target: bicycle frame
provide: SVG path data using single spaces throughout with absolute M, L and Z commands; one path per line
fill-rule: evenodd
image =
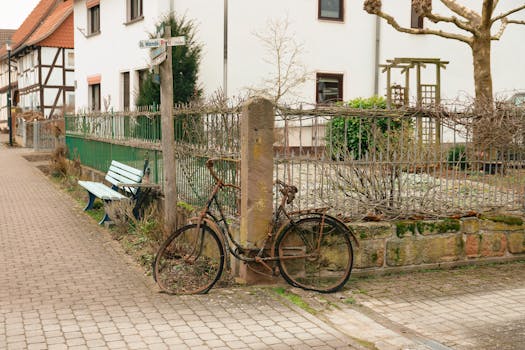
M 341 221 L 325 213 L 330 208 L 321 208 L 291 212 L 287 212 L 285 208 L 286 204 L 291 204 L 294 199 L 297 192 L 297 188 L 286 184 L 278 180 L 277 184 L 282 187 L 280 191 L 282 195 L 280 203 L 277 209 L 274 213 L 271 227 L 264 240 L 260 248 L 248 248 L 239 243 L 233 236 L 222 207 L 218 199 L 218 194 L 223 188 L 228 187 L 233 188 L 240 191 L 240 187 L 232 184 L 227 184 L 222 181 L 213 170 L 213 165 L 214 159 L 209 159 L 206 164 L 212 176 L 216 182 L 204 206 L 200 211 L 198 215 L 189 219 L 189 222 L 197 224 L 197 233 L 200 225 L 205 224 L 217 232 L 224 248 L 227 258 L 231 254 L 237 259 L 246 262 L 254 262 L 262 264 L 265 268 L 273 272 L 273 268 L 266 263 L 268 261 L 277 261 L 281 259 L 291 259 L 308 258 L 318 254 L 323 234 L 322 227 L 320 230 L 315 249 L 313 254 L 296 255 L 285 258 L 280 258 L 275 255 L 275 239 L 288 225 L 295 225 L 295 223 L 306 216 L 320 216 L 323 227 L 325 218 L 331 218 L 337 222 Z M 209 210 L 214 206 L 217 208 L 220 218 L 218 218 Z M 351 230 L 346 229 L 350 234 L 354 241 L 358 242 L 356 238 Z M 280 220 L 283 215 L 286 219 L 283 224 L 279 225 Z M 266 255 L 264 253 L 270 247 L 270 254 Z M 267 243 L 271 243 L 269 247 Z M 233 250 L 231 244 L 233 244 Z

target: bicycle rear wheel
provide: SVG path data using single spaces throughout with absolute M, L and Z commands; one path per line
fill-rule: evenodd
M 277 239 L 275 253 L 279 258 L 279 265 L 281 273 L 287 282 L 294 286 L 308 290 L 312 290 L 325 293 L 336 291 L 343 287 L 350 277 L 353 261 L 353 251 L 349 235 L 343 224 L 330 217 L 320 217 L 302 218 L 285 228 Z
M 221 242 L 215 231 L 205 224 L 201 224 L 198 230 L 196 224 L 190 224 L 183 227 L 174 232 L 161 246 L 156 256 L 153 271 L 155 280 L 161 289 L 170 294 L 195 294 L 208 292 L 221 276 L 224 265 L 224 250 Z

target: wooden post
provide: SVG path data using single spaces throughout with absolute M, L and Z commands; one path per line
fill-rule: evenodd
M 171 233 L 176 227 L 176 208 L 177 200 L 176 177 L 175 145 L 174 134 L 173 103 L 172 47 L 167 47 L 167 57 L 165 61 L 160 64 L 161 94 L 161 132 L 163 159 L 163 180 L 164 202 L 164 225 L 167 234 Z M 171 37 L 171 27 L 166 25 L 164 33 L 165 38 Z
M 274 133 L 274 118 L 273 105 L 269 100 L 261 98 L 253 98 L 246 103 L 242 111 L 241 128 L 241 211 L 240 236 L 242 245 L 253 248 L 259 248 L 267 233 L 272 221 L 273 205 L 273 155 Z M 247 283 L 252 284 L 261 281 L 261 275 L 254 272 L 243 263 L 240 267 L 240 278 Z

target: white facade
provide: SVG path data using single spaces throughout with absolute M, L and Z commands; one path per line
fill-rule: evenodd
M 120 111 L 123 105 L 123 73 L 130 72 L 131 106 L 138 87 L 138 71 L 149 68 L 149 52 L 138 48 L 138 41 L 148 37 L 154 30 L 154 24 L 172 8 L 177 15 L 184 15 L 197 23 L 197 40 L 203 44 L 202 60 L 199 75 L 200 85 L 208 95 L 219 89 L 226 89 L 229 97 L 243 95 L 251 88 L 260 88 L 264 80 L 275 74 L 275 67 L 264 60 L 269 54 L 255 34 L 265 34 L 269 20 L 289 20 L 290 33 L 303 48 L 301 59 L 310 73 L 310 79 L 297 88 L 296 95 L 288 97 L 289 102 L 315 103 L 316 97 L 316 73 L 343 74 L 343 99 L 372 96 L 375 92 L 376 78 L 379 82 L 377 94 L 384 95 L 386 91 L 386 76 L 376 69 L 376 60 L 381 64 L 395 57 L 439 58 L 450 62 L 442 74 L 442 97 L 451 99 L 463 94 L 472 96 L 474 92 L 472 60 L 470 48 L 464 43 L 432 36 L 416 36 L 397 32 L 382 20 L 376 32 L 376 17 L 365 13 L 362 0 L 346 0 L 343 22 L 318 19 L 318 2 L 309 0 L 263 1 L 229 0 L 144 0 L 144 19 L 126 25 L 127 11 L 125 1 L 105 0 L 100 3 L 101 34 L 87 37 L 79 33 L 88 26 L 86 0 L 75 0 L 75 24 L 79 30 L 75 36 L 76 64 L 76 105 L 78 110 L 89 106 L 88 78 L 100 75 L 102 99 L 111 96 L 110 107 Z M 525 90 L 525 48 L 522 44 L 525 34 L 525 26 L 510 25 L 501 40 L 493 42 L 493 79 L 495 93 Z M 393 14 L 403 26 L 410 26 L 411 0 L 398 0 L 394 2 L 383 2 L 385 11 Z M 225 63 L 224 40 L 225 7 L 227 3 L 227 59 Z M 429 68 L 423 75 L 423 82 L 431 83 L 435 73 Z M 500 2 L 501 11 L 516 5 L 509 2 Z M 481 0 L 465 0 L 465 4 L 477 5 L 481 6 Z M 439 7 L 439 2 L 434 0 L 436 12 L 448 14 Z M 522 10 L 513 18 L 525 20 L 525 14 Z M 392 81 L 405 82 L 401 78 L 394 76 Z M 415 89 L 411 88 L 411 97 L 415 96 Z M 379 39 L 379 51 L 375 48 Z
M 70 49 L 49 47 L 34 47 L 18 57 L 17 64 L 17 74 L 19 98 L 18 107 L 24 111 L 29 110 L 35 110 L 42 111 L 45 117 L 49 118 L 56 115 L 62 115 L 63 106 L 74 106 L 75 102 L 74 97 L 74 50 Z
M 160 19 L 162 14 L 169 14 L 169 1 L 153 0 L 144 1 L 143 8 L 143 19 L 128 23 L 126 1 L 114 0 L 105 0 L 100 2 L 100 34 L 88 35 L 88 11 L 85 0 L 74 0 L 75 42 L 76 110 L 88 110 L 90 101 L 88 79 L 95 77 L 100 77 L 100 95 L 102 100 L 106 100 L 108 109 L 122 110 L 124 105 L 123 73 L 130 73 L 130 96 L 131 107 L 133 106 L 139 83 L 139 72 L 150 67 L 149 50 L 139 49 L 139 41 L 149 38 L 149 33 L 155 32 L 155 25 Z M 101 106 L 104 111 L 104 104 L 101 100 Z

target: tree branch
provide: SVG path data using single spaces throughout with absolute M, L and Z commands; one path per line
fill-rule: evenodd
M 461 5 L 454 0 L 440 0 L 444 5 L 452 11 L 461 16 L 475 23 L 479 22 L 481 19 L 480 15 L 466 6 Z
M 398 31 L 411 34 L 426 35 L 434 35 L 439 36 L 450 39 L 458 40 L 466 43 L 470 45 L 472 43 L 472 39 L 466 36 L 458 34 L 445 32 L 440 30 L 434 30 L 425 28 L 421 29 L 406 28 L 399 25 L 399 23 L 390 15 L 381 11 L 379 11 L 376 15 L 386 20 L 392 27 Z
M 508 20 L 504 19 L 502 19 L 502 23 L 500 28 L 498 32 L 493 36 L 491 36 L 491 40 L 500 40 L 500 39 L 506 28 L 508 24 Z
M 506 21 L 510 24 L 518 24 L 525 25 L 525 21 L 511 20 Z
M 460 20 L 456 17 L 454 16 L 450 17 L 446 17 L 439 15 L 431 13 L 424 16 L 428 18 L 428 19 L 435 23 L 440 22 L 454 23 L 456 26 L 466 31 L 473 33 L 475 33 L 476 29 L 472 26 L 471 26 L 466 22 Z
M 497 21 L 507 17 L 512 14 L 520 11 L 524 9 L 525 9 L 525 5 L 521 5 L 523 6 L 518 7 L 503 13 L 495 17 L 491 20 L 491 23 L 493 23 Z M 511 23 L 510 20 L 509 23 Z M 519 20 L 518 22 L 520 22 Z

